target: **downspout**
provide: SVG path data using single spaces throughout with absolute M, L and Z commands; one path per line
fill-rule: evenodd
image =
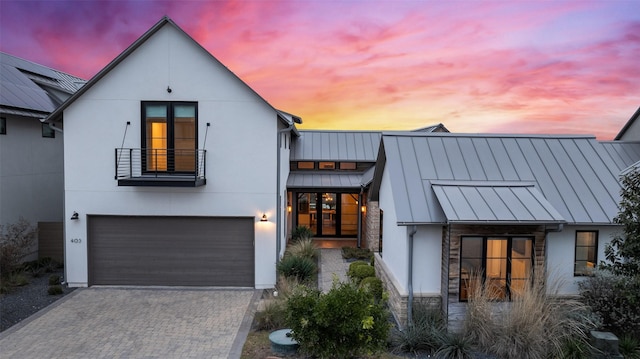
M 280 261 L 281 242 L 280 238 L 281 226 L 281 215 L 282 217 L 281 208 L 281 201 L 282 199 L 280 191 L 281 183 L 281 152 L 282 134 L 288 132 L 292 130 L 294 125 L 292 121 L 285 129 L 278 130 L 277 143 L 277 182 L 276 197 L 277 201 L 276 212 L 276 264 Z M 276 272 L 276 279 L 277 277 L 277 270 Z
M 357 218 L 357 234 L 358 232 L 357 241 L 357 247 L 361 249 L 362 243 L 362 219 L 363 213 L 361 209 L 364 203 L 363 202 L 363 197 L 364 187 L 365 186 L 361 185 L 360 194 L 359 192 L 358 198 L 358 202 L 359 206 L 358 206 L 357 210 L 359 214 Z
M 417 226 L 413 225 L 410 233 L 409 234 L 409 246 L 408 250 L 409 254 L 408 265 L 408 291 L 407 316 L 407 320 L 408 328 L 412 326 L 413 287 L 412 285 L 413 277 L 413 242 L 414 236 L 417 231 Z

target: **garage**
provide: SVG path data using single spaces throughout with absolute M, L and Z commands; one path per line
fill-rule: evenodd
M 89 285 L 145 285 L 168 286 L 213 286 L 254 287 L 254 218 L 221 217 L 110 216 L 88 216 L 88 265 Z

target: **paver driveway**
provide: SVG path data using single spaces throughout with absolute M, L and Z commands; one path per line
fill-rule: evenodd
M 227 358 L 239 357 L 243 343 L 249 328 L 259 292 L 254 290 L 192 289 L 87 288 L 77 290 L 35 316 L 0 334 L 0 357 L 5 358 Z

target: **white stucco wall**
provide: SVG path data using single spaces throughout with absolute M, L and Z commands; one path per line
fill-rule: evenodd
M 0 135 L 0 224 L 6 225 L 24 217 L 36 226 L 38 221 L 50 221 L 57 222 L 62 221 L 63 213 L 63 146 L 62 133 L 56 132 L 54 138 L 42 138 L 41 124 L 38 119 L 30 118 L 20 118 L 2 115 L 6 117 L 7 129 L 7 135 Z
M 413 282 L 413 289 L 415 294 L 432 295 L 440 295 L 441 283 L 442 226 L 438 225 L 417 226 L 417 231 L 414 235 L 414 239 Z
M 400 294 L 405 296 L 408 292 L 407 286 L 408 280 L 408 236 L 406 227 L 397 225 L 397 217 L 394 204 L 393 195 L 388 173 L 388 167 L 384 167 L 379 194 L 379 207 L 383 212 L 382 224 L 383 231 L 382 259 L 389 270 L 389 275 L 394 282 Z
M 578 283 L 584 279 L 584 277 L 574 276 L 575 247 L 575 238 L 577 230 L 598 231 L 598 241 L 597 262 L 605 261 L 604 252 L 606 244 L 610 242 L 613 234 L 621 228 L 617 226 L 565 226 L 562 232 L 552 232 L 548 234 L 547 241 L 547 268 L 551 282 L 557 280 L 559 284 L 559 294 L 564 295 L 578 294 Z
M 124 215 L 235 216 L 255 216 L 255 287 L 260 288 L 272 287 L 275 283 L 277 122 L 275 111 L 193 42 L 171 26 L 165 26 L 65 110 L 65 181 L 66 259 L 67 281 L 74 286 L 87 285 L 87 215 L 115 214 Z M 114 177 L 115 167 L 115 148 L 121 147 L 126 127 L 127 132 L 123 147 L 141 148 L 141 101 L 198 101 L 198 148 L 206 148 L 206 186 L 193 188 L 143 187 L 119 187 Z M 74 210 L 80 214 L 80 221 L 69 220 Z M 266 223 L 258 221 L 264 212 L 270 220 Z M 206 123 L 210 124 L 204 147 Z M 71 239 L 80 239 L 79 243 L 70 243 Z M 171 86 L 172 92 L 168 94 L 166 86 Z

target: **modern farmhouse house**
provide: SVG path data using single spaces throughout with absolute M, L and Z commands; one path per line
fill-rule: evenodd
M 591 136 L 452 134 L 442 124 L 407 132 L 339 131 L 297 131 L 301 118 L 274 108 L 165 16 L 48 117 L 45 122 L 54 126 L 64 121 L 64 205 L 66 280 L 72 286 L 111 285 L 176 285 L 272 288 L 276 281 L 276 264 L 283 253 L 292 227 L 307 225 L 318 239 L 346 240 L 374 251 L 376 270 L 389 293 L 392 312 L 400 323 L 406 323 L 411 304 L 421 301 L 443 310 L 453 328 L 463 316 L 468 297 L 470 274 L 479 271 L 496 289 L 496 300 L 507 301 L 536 273 L 545 270 L 565 280 L 560 295 L 577 294 L 577 283 L 603 259 L 604 247 L 618 228 L 613 222 L 620 197 L 620 174 L 640 161 L 640 140 L 633 116 L 615 141 L 601 142 Z

